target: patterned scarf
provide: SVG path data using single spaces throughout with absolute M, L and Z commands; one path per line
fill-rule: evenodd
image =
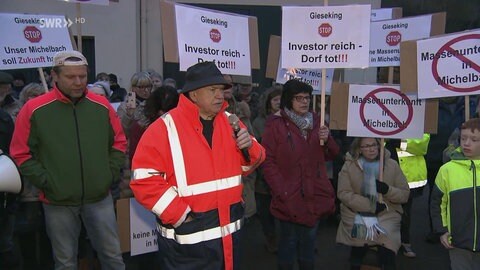
M 363 180 L 361 190 L 363 196 L 369 198 L 370 202 L 370 209 L 375 212 L 376 203 L 378 198 L 376 188 L 376 179 L 378 179 L 379 171 L 379 161 L 375 161 L 371 162 L 367 161 L 362 157 L 360 157 L 359 162 L 363 169 Z
M 360 165 L 363 169 L 363 180 L 362 184 L 361 189 L 362 196 L 367 197 L 370 202 L 370 208 L 371 212 L 375 212 L 378 197 L 376 189 L 376 181 L 374 181 L 378 178 L 379 170 L 379 161 L 375 161 L 371 162 L 366 160 L 362 157 L 360 157 L 359 162 Z M 376 216 L 372 213 L 356 213 L 354 220 L 354 224 L 352 229 L 351 236 L 354 238 L 372 240 L 372 241 L 380 234 L 386 234 L 386 231 L 378 224 L 378 220 Z
M 293 112 L 286 108 L 284 108 L 284 110 L 287 115 L 295 124 L 300 130 L 302 134 L 303 137 L 306 138 L 308 130 L 311 130 L 313 127 L 313 116 L 311 112 L 309 112 L 303 117 Z

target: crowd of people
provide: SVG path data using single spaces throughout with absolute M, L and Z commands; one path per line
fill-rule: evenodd
M 360 269 L 367 250 L 376 249 L 380 269 L 396 269 L 397 252 L 409 257 L 417 256 L 409 238 L 412 201 L 425 190 L 429 192 L 430 232 L 426 237 L 427 241 L 440 244 L 449 250 L 452 269 L 480 269 L 480 258 L 477 252 L 480 246 L 477 199 L 477 172 L 480 168 L 480 119 L 465 120 L 463 97 L 440 98 L 437 134 L 425 134 L 423 138 L 388 140 L 384 147 L 379 138 L 347 138 L 344 133 L 331 131 L 327 123 L 320 123 L 319 114 L 313 110 L 312 86 L 295 79 L 263 90 L 254 88 L 250 77 L 224 74 L 211 62 L 198 63 L 186 70 L 184 87 L 178 89 L 174 78 L 165 79 L 153 69 L 132 74 L 128 89 L 120 87 L 116 74 L 100 72 L 93 83 L 87 83 L 87 60 L 80 52 L 68 51 L 55 54 L 47 92 L 41 83 L 28 82 L 18 73 L 0 72 L 0 151 L 7 153 L 14 159 L 25 183 L 21 194 L 0 193 L 0 269 L 76 269 L 82 265 L 85 245 L 91 246 L 102 269 L 125 269 L 119 240 L 114 201 L 120 198 L 133 197 L 156 216 L 159 251 L 150 257 L 145 269 L 241 269 L 241 228 L 253 218 L 259 218 L 267 251 L 277 255 L 277 269 L 314 269 L 317 232 L 321 220 L 330 217 L 338 218 L 336 242 L 350 247 L 350 269 Z M 475 100 L 470 115 L 477 116 Z

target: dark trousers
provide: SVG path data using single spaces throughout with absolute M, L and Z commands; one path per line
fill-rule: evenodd
M 30 269 L 53 269 L 53 256 L 50 241 L 46 233 L 43 210 L 41 202 L 21 202 L 18 209 L 17 214 L 15 230 L 15 234 L 23 257 L 23 269 L 27 270 Z
M 430 232 L 433 232 L 433 228 L 430 210 L 431 195 L 434 187 L 435 185 L 435 179 L 439 169 L 442 165 L 443 164 L 435 164 L 431 163 L 433 164 L 427 164 L 427 180 L 429 188 L 428 204 L 429 204 L 428 210 L 429 212 L 429 224 Z
M 309 268 L 301 266 L 314 265 L 315 255 L 315 243 L 319 221 L 316 223 L 314 227 L 310 227 L 295 223 L 279 220 L 280 228 L 280 235 L 277 261 L 279 265 L 279 269 L 292 269 L 296 259 L 298 261 L 300 270 Z
M 396 255 L 393 251 L 386 248 L 382 246 L 378 246 L 377 257 L 377 261 L 379 265 L 383 269 L 388 270 L 392 270 L 396 269 L 396 265 L 395 260 Z M 364 257 L 369 249 L 368 245 L 363 247 L 351 247 L 350 259 L 351 269 L 359 269 L 362 264 Z
M 257 203 L 257 212 L 261 225 L 263 233 L 266 237 L 270 237 L 275 235 L 275 219 L 271 213 L 270 210 L 270 206 L 271 200 L 272 198 L 270 194 L 256 193 L 255 195 Z

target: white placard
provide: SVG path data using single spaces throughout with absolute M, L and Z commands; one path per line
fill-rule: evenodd
M 422 138 L 424 131 L 425 100 L 417 99 L 416 95 L 406 95 L 401 92 L 398 85 L 394 86 L 390 85 L 386 86 L 372 85 L 350 85 L 349 90 L 347 136 L 361 137 L 394 138 Z
M 249 36 L 248 18 L 245 16 L 235 15 L 177 4 L 175 6 L 180 70 L 185 71 L 189 67 L 199 62 L 208 61 L 213 61 L 223 74 L 251 76 Z
M 476 95 L 480 94 L 480 29 L 476 29 L 471 31 L 467 31 L 419 41 L 417 43 L 417 71 L 418 93 L 420 98 L 429 98 L 470 95 Z
M 372 9 L 371 12 L 371 18 L 370 18 L 372 22 L 377 21 L 385 20 L 389 20 L 393 19 L 393 8 L 382 8 L 380 9 Z
M 281 58 L 280 56 L 279 65 L 277 71 L 277 75 L 276 82 L 281 84 L 285 84 L 288 80 L 293 79 L 297 79 L 308 84 L 312 86 L 314 95 L 320 95 L 321 93 L 322 69 L 307 69 L 295 68 L 289 69 L 281 68 Z M 331 90 L 333 78 L 334 69 L 326 69 L 326 87 L 325 92 L 327 95 L 331 95 Z
M 431 27 L 432 15 L 422 16 L 392 20 L 373 22 L 371 23 L 370 46 L 370 67 L 400 66 L 400 42 L 403 41 L 412 40 L 430 37 Z
M 0 47 L 0 69 L 17 69 L 43 67 L 51 67 L 53 64 L 53 57 L 57 51 L 73 50 L 67 27 L 69 23 L 64 16 L 50 15 L 37 15 L 0 13 Z
M 91 4 L 107 6 L 109 5 L 109 0 L 60 0 L 58 1 L 74 3 L 87 4 Z
M 155 216 L 149 211 L 148 211 L 142 206 L 132 197 L 130 200 L 130 232 L 131 256 L 157 251 L 158 249 L 156 222 Z
M 353 5 L 351 6 L 300 7 L 282 7 L 282 45 L 281 49 L 282 63 L 282 68 L 310 68 L 314 69 L 325 68 L 363 68 L 368 66 L 368 57 L 370 26 L 370 5 Z

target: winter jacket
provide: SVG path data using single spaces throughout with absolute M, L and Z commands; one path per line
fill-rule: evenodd
M 15 98 L 14 98 L 12 94 L 8 94 L 2 102 L 0 102 L 0 108 L 7 112 L 12 118 L 15 122 L 15 120 L 22 106 L 22 104 Z
M 271 210 L 272 215 L 281 220 L 309 226 L 313 226 L 322 217 L 333 213 L 335 209 L 334 201 L 335 197 L 333 188 L 327 177 L 325 162 L 334 158 L 339 152 L 339 148 L 331 135 L 323 147 L 319 143 L 319 118 L 314 114 L 313 123 L 313 129 L 308 132 L 306 140 L 302 135 L 300 130 L 282 110 L 267 119 L 265 130 L 262 139 L 262 144 L 266 150 L 266 160 L 262 166 L 265 179 L 270 186 L 272 195 Z
M 410 189 L 418 188 L 427 185 L 427 167 L 424 156 L 426 154 L 430 137 L 430 134 L 425 133 L 421 139 L 412 139 L 402 140 L 400 147 L 396 149 L 397 151 L 398 161 L 401 168 L 406 178 L 409 185 Z
M 145 127 L 150 122 L 145 115 L 144 112 L 146 102 L 144 99 L 143 101 L 137 98 L 136 101 L 136 106 L 134 110 L 133 108 L 133 113 L 129 114 L 127 107 L 127 101 L 121 102 L 117 110 L 117 114 L 121 120 L 121 124 L 126 135 L 129 140 L 130 130 L 133 122 L 137 122 L 141 127 Z
M 345 164 L 339 174 L 337 195 L 341 202 L 340 208 L 341 216 L 341 221 L 337 231 L 336 242 L 351 246 L 355 246 L 360 247 L 366 245 L 382 245 L 396 253 L 401 245 L 400 230 L 401 214 L 403 213 L 402 204 L 407 202 L 409 195 L 409 187 L 405 177 L 400 168 L 397 162 L 390 158 L 390 152 L 385 150 L 384 166 L 383 171 L 383 180 L 389 187 L 388 192 L 382 196 L 384 203 L 388 206 L 388 210 L 384 210 L 377 215 L 379 223 L 387 232 L 387 236 L 382 236 L 375 242 L 350 237 L 351 235 L 355 215 L 360 212 L 371 212 L 370 202 L 368 198 L 362 195 L 361 191 L 363 180 L 363 170 L 358 160 L 352 158 L 351 154 L 347 152 Z
M 439 233 L 444 233 L 449 232 L 451 236 L 451 243 L 454 247 L 474 251 L 480 251 L 480 237 L 479 230 L 480 204 L 479 193 L 480 181 L 476 178 L 480 171 L 480 160 L 468 160 L 459 149 L 451 154 L 452 160 L 441 167 L 436 177 L 434 189 L 431 196 L 431 214 L 434 230 Z
M 21 110 L 16 121 L 14 134 L 10 149 L 11 154 L 19 167 L 22 175 L 35 186 L 42 191 L 42 199 L 46 202 L 56 205 L 75 206 L 100 201 L 108 195 L 110 187 L 114 179 L 118 179 L 125 156 L 126 141 L 119 119 L 110 104 L 104 97 L 88 92 L 75 104 L 55 87 L 52 91 L 27 102 Z
M 7 112 L 2 109 L 0 109 L 0 148 L 3 152 L 8 154 L 9 152 L 9 148 L 12 137 L 12 136 L 14 129 L 14 123 L 12 118 Z
M 242 189 L 241 176 L 250 173 L 263 161 L 265 156 L 263 147 L 252 138 L 252 145 L 248 151 L 250 155 L 250 164 L 245 161 L 232 136 L 233 132 L 225 113 L 226 101 L 213 122 L 213 132 L 211 148 L 202 132 L 203 128 L 200 118 L 198 107 L 181 94 L 178 106 L 150 125 L 144 133 L 137 147 L 132 164 L 133 178 L 130 185 L 138 202 L 157 216 L 158 226 L 161 237 L 181 245 L 198 246 L 198 250 L 204 250 L 207 240 L 209 249 L 215 247 L 223 249 L 225 269 L 233 269 L 233 246 L 232 235 L 240 230 L 244 211 L 236 211 L 242 202 Z M 212 265 L 190 265 L 190 269 L 215 269 L 218 260 L 206 263 Z M 193 214 L 195 220 L 184 223 L 187 215 Z M 185 265 L 172 265 L 172 269 L 186 267 Z

